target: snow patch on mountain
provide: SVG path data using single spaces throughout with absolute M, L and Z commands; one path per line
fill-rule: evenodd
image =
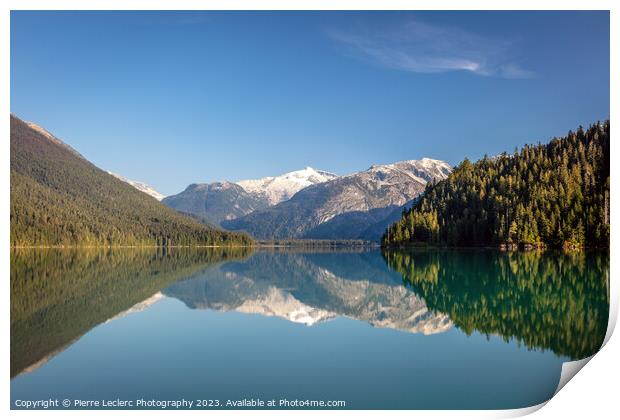
M 157 191 L 149 185 L 143 182 L 130 180 L 126 178 L 121 175 L 108 171 L 107 173 L 128 184 L 132 186 L 138 190 L 143 192 L 153 197 L 159 201 L 161 201 L 165 196 Z
M 382 176 L 384 172 L 393 173 L 399 173 L 405 175 L 415 181 L 420 183 L 425 184 L 431 181 L 439 181 L 445 179 L 452 171 L 452 167 L 447 163 L 443 161 L 424 157 L 419 160 L 409 160 L 388 164 L 372 165 L 366 172 L 378 180 L 382 180 Z
M 245 180 L 238 181 L 237 184 L 241 186 L 248 192 L 264 196 L 270 205 L 274 205 L 289 199 L 296 193 L 302 189 L 312 185 L 328 181 L 339 177 L 332 173 L 315 169 L 307 166 L 305 169 L 286 173 L 279 176 Z

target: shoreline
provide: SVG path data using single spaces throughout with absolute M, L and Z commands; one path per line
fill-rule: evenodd
M 256 245 L 172 245 L 168 246 L 154 245 L 33 245 L 31 246 L 10 246 L 10 250 L 23 249 L 101 249 L 124 248 L 155 248 L 159 249 L 180 248 L 223 248 L 227 249 L 232 248 L 254 248 Z
M 509 253 L 512 252 L 542 252 L 551 251 L 574 252 L 601 251 L 609 251 L 610 247 L 591 247 L 569 248 L 542 247 L 526 248 L 521 248 L 517 247 L 513 248 L 503 248 L 499 246 L 484 245 L 478 246 L 456 246 L 420 245 L 406 245 L 404 246 L 379 246 L 383 250 L 492 250 Z

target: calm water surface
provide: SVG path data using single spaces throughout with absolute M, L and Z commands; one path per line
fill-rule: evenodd
M 198 399 L 237 400 L 245 398 L 304 400 L 344 400 L 350 409 L 519 408 L 549 400 L 557 387 L 563 362 L 589 356 L 599 349 L 607 329 L 608 305 L 608 254 L 504 253 L 489 251 L 400 251 L 260 252 L 175 249 L 171 250 L 63 250 L 13 251 L 11 257 L 11 401 L 43 399 Z

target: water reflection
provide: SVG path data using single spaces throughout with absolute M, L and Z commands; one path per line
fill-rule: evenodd
M 557 355 L 578 359 L 591 355 L 599 349 L 605 335 L 609 310 L 608 282 L 609 256 L 605 254 L 502 253 L 486 251 L 289 252 L 257 252 L 250 256 L 247 249 L 226 250 L 220 249 L 93 249 L 89 250 L 19 250 L 11 252 L 11 378 L 24 370 L 33 371 L 96 326 L 145 309 L 167 296 L 178 299 L 190 308 L 240 312 L 280 318 L 310 326 L 344 316 L 376 327 L 427 335 L 447 332 L 455 327 L 469 335 L 475 331 L 517 340 L 529 349 L 551 350 Z
M 500 336 L 507 340 L 515 338 L 529 349 L 551 349 L 555 354 L 577 359 L 587 357 L 598 351 L 605 337 L 609 313 L 609 255 L 605 253 L 503 253 L 488 251 L 425 251 L 387 251 L 382 254 L 389 267 L 402 275 L 403 280 L 434 311 L 447 314 L 455 325 L 469 335 L 474 331 Z
M 231 249 L 146 249 L 60 249 L 13 250 L 10 257 L 11 305 L 11 377 L 25 370 L 34 370 L 95 326 L 131 309 L 136 310 L 134 306 L 156 295 L 161 289 L 174 282 L 191 276 L 215 263 L 232 258 L 241 258 L 248 255 L 249 251 L 243 248 Z
M 223 264 L 189 280 L 179 282 L 162 291 L 166 295 L 180 299 L 191 308 L 207 308 L 223 311 L 233 311 L 281 317 L 290 321 L 311 325 L 340 316 L 344 316 L 369 323 L 375 327 L 390 328 L 415 333 L 433 334 L 445 331 L 453 325 L 446 315 L 428 310 L 424 301 L 411 290 L 404 286 L 397 275 L 388 271 L 378 252 L 329 252 L 321 253 L 267 252 L 255 254 L 245 261 Z

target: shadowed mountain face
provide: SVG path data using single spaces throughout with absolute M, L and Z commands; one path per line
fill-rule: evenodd
M 242 262 L 229 263 L 209 270 L 195 278 L 177 283 L 164 290 L 164 294 L 180 299 L 192 308 L 208 308 L 223 311 L 234 311 L 281 317 L 291 321 L 311 325 L 339 316 L 344 316 L 363 321 L 377 327 L 390 328 L 415 333 L 433 334 L 445 331 L 451 327 L 451 323 L 445 315 L 431 312 L 426 308 L 425 302 L 403 285 L 398 275 L 388 271 L 378 252 L 364 253 L 281 253 L 261 252 Z
M 233 219 L 264 208 L 269 205 L 266 199 L 251 193 L 246 192 L 240 185 L 228 182 L 216 182 L 208 184 L 191 184 L 181 193 L 164 198 L 162 202 L 166 205 L 176 210 L 196 216 L 209 223 L 217 226 L 223 221 Z
M 417 199 L 414 199 L 402 205 L 392 205 L 367 211 L 356 211 L 340 214 L 334 217 L 330 220 L 317 226 L 304 234 L 304 238 L 309 239 L 336 239 L 343 238 L 358 239 L 378 242 L 389 225 L 401 219 L 404 210 L 409 209 Z
M 245 231 L 259 239 L 305 238 L 322 239 L 366 239 L 379 240 L 381 234 L 374 233 L 385 229 L 394 218 L 394 212 L 400 213 L 405 205 L 421 194 L 429 181 L 445 179 L 451 171 L 451 167 L 445 162 L 426 158 L 416 161 L 405 161 L 387 165 L 375 165 L 364 171 L 337 178 L 304 188 L 289 199 L 274 206 L 253 212 L 245 216 L 223 222 L 222 226 L 228 229 Z M 378 230 L 375 225 L 381 226 Z

